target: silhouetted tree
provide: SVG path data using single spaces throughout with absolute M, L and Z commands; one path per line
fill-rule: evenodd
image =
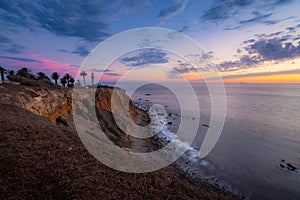
M 60 79 L 60 81 L 63 86 L 64 87 L 65 87 L 67 83 L 67 79 L 64 77 Z
M 55 82 L 56 86 L 57 85 L 57 81 L 59 78 L 60 77 L 58 73 L 57 72 L 53 72 L 51 76 L 51 77 Z
M 14 70 L 9 70 L 8 73 L 8 75 L 6 76 L 8 80 L 13 81 L 15 81 L 15 74 Z
M 0 66 L 0 72 L 1 76 L 2 84 L 4 84 L 4 75 L 7 71 L 7 70 Z
M 72 76 L 70 79 L 70 84 L 68 84 L 68 87 L 74 87 L 75 80 Z
M 31 73 L 28 69 L 24 67 L 24 68 L 19 69 L 16 74 L 18 76 L 27 77 L 28 78 L 32 78 L 33 75 Z
M 93 72 L 91 75 L 91 84 L 94 85 L 95 76 Z
M 73 84 L 75 83 L 75 80 L 72 76 L 70 79 L 70 83 Z
M 38 72 L 37 74 L 37 78 L 38 80 L 42 79 L 46 79 L 50 80 L 50 79 L 46 74 L 42 72 Z
M 68 73 L 64 75 L 65 80 L 66 78 L 67 84 L 68 86 L 70 83 L 70 81 L 71 75 L 69 75 Z
M 29 77 L 31 79 L 32 79 L 36 80 L 37 79 L 34 74 L 30 74 Z
M 87 73 L 84 71 L 83 70 L 80 74 L 81 77 L 82 75 L 84 82 L 84 86 L 86 86 L 85 77 L 86 75 L 87 77 Z

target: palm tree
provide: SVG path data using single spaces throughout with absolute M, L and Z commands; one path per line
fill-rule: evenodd
M 7 70 L 0 66 L 0 72 L 1 76 L 2 84 L 4 84 L 4 74 L 6 74 Z
M 91 83 L 93 87 L 94 84 L 95 76 L 93 72 L 91 75 Z
M 20 76 L 30 78 L 31 74 L 29 70 L 27 68 L 23 67 L 24 68 L 19 69 L 16 74 L 18 76 Z
M 57 85 L 57 81 L 59 78 L 60 77 L 58 73 L 57 72 L 53 72 L 51 76 L 51 77 L 55 82 L 56 86 Z
M 71 75 L 69 75 L 68 73 L 64 75 L 64 78 L 66 79 L 68 86 L 70 83 L 70 81 Z
M 75 80 L 72 76 L 70 79 L 70 84 L 68 84 L 68 87 L 74 87 Z
M 64 88 L 66 85 L 67 81 L 68 80 L 64 77 L 60 79 L 60 81 Z
M 46 79 L 50 80 L 48 76 L 44 73 L 42 72 L 38 72 L 37 74 L 37 78 L 38 80 L 42 79 Z
M 8 75 L 6 76 L 8 80 L 13 81 L 15 80 L 15 74 L 14 70 L 9 70 L 8 73 Z
M 84 86 L 86 86 L 85 80 L 85 76 L 87 76 L 87 73 L 84 71 L 83 70 L 80 74 L 81 77 L 82 75 L 84 82 Z
M 70 79 L 70 83 L 73 84 L 75 83 L 75 80 L 72 76 Z

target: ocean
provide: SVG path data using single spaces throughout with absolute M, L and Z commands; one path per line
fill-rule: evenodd
M 209 127 L 211 112 L 210 106 L 211 106 L 210 96 L 205 84 L 201 83 L 196 83 L 192 85 L 197 96 L 200 110 L 199 128 L 197 134 L 191 147 L 183 157 L 177 161 L 180 166 L 188 172 L 198 173 L 203 177 L 237 194 L 244 196 L 248 199 L 300 199 L 300 88 L 300 84 L 268 84 L 230 83 L 225 84 L 226 96 L 226 114 L 225 123 L 220 137 L 217 143 L 211 152 L 204 159 L 199 159 L 195 158 L 202 143 L 204 137 Z M 159 104 L 163 106 L 168 114 L 166 129 L 163 130 L 164 138 L 173 138 L 179 126 L 181 117 L 185 117 L 193 120 L 197 113 L 193 113 L 195 109 L 186 106 L 189 111 L 189 116 L 181 116 L 180 103 L 173 92 L 168 89 L 157 84 L 147 84 L 134 91 L 128 91 L 134 102 L 147 108 L 154 104 Z M 186 91 L 182 90 L 179 94 L 184 96 Z M 290 165 L 298 169 L 290 169 Z M 186 93 L 185 99 L 190 98 Z

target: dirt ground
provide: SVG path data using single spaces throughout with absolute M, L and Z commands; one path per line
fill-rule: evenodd
M 235 198 L 209 185 L 200 188 L 184 180 L 165 170 L 160 170 L 152 173 L 136 174 L 126 173 L 114 170 L 102 164 L 90 155 L 79 139 L 74 129 L 53 124 L 50 120 L 38 115 L 34 114 L 27 110 L 15 106 L 0 104 L 0 199 L 235 199 Z

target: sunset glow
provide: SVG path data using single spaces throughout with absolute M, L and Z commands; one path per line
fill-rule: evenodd
M 231 79 L 225 79 L 223 80 L 226 84 L 226 82 L 233 83 L 300 83 L 300 74 L 288 74 L 280 75 L 281 74 L 277 75 L 259 76 L 239 78 Z
M 300 70 L 300 46 L 299 1 L 274 0 L 237 3 L 240 1 L 194 1 L 190 0 L 180 1 L 170 1 L 161 2 L 155 1 L 150 1 L 146 4 L 134 2 L 130 4 L 117 2 L 107 2 L 99 4 L 91 1 L 91 5 L 82 9 L 80 4 L 66 7 L 61 3 L 38 2 L 24 3 L 17 1 L 13 4 L 8 4 L 2 8 L 0 19 L 2 30 L 0 37 L 0 65 L 10 70 L 16 70 L 21 67 L 27 67 L 35 73 L 43 70 L 49 75 L 54 71 L 61 74 L 68 73 L 75 76 L 84 60 L 95 47 L 108 38 L 117 34 L 134 28 L 147 27 L 156 27 L 165 28 L 177 31 L 196 41 L 206 51 L 201 55 L 195 55 L 209 60 L 214 64 L 210 66 L 219 71 L 225 82 L 289 82 L 298 83 Z M 167 52 L 150 50 L 150 52 L 138 52 L 122 56 L 127 59 L 118 58 L 114 61 L 118 67 L 113 67 L 104 73 L 102 80 L 115 81 L 128 71 L 132 69 L 131 75 L 125 78 L 126 81 L 141 81 L 147 79 L 154 82 L 159 81 L 176 82 L 180 76 L 192 81 L 201 80 L 201 75 L 197 74 L 191 65 L 179 59 Z M 89 77 L 92 72 L 98 74 L 103 69 L 99 66 L 94 66 L 93 71 L 87 72 Z M 117 44 L 113 47 L 120 47 L 128 45 L 126 40 L 121 44 Z M 59 16 L 48 17 L 57 12 L 62 12 Z M 189 47 L 182 44 L 177 48 L 188 49 Z M 170 37 L 176 44 L 178 39 Z M 28 13 L 28 9 L 33 11 Z

